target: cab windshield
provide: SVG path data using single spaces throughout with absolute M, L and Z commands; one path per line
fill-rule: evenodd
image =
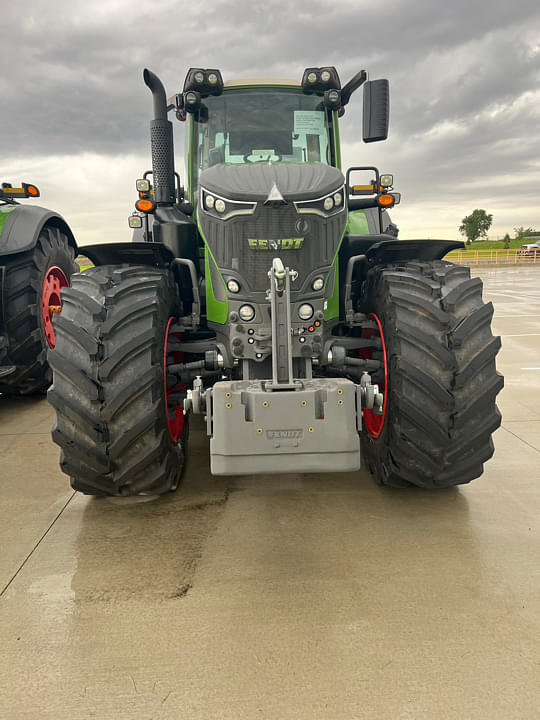
M 205 98 L 201 108 L 194 116 L 194 190 L 196 190 L 200 173 L 213 165 L 225 163 L 232 164 L 264 162 L 320 163 L 335 165 L 332 138 L 332 114 L 325 109 L 320 96 L 304 94 L 299 88 L 245 88 L 233 90 L 225 90 L 221 96 Z

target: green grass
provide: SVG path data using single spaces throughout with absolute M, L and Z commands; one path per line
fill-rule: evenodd
M 477 241 L 470 244 L 465 243 L 465 250 L 504 250 L 504 243 L 503 239 L 498 241 Z M 533 241 L 528 241 L 513 239 L 511 239 L 509 249 L 519 249 L 522 245 Z

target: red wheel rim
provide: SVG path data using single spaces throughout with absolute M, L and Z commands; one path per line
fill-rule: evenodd
M 181 438 L 184 426 L 184 409 L 182 404 L 177 404 L 170 399 L 171 395 L 182 391 L 186 386 L 182 384 L 167 383 L 168 346 L 169 338 L 181 339 L 181 334 L 177 332 L 170 332 L 171 325 L 175 322 L 175 318 L 171 317 L 168 321 L 165 335 L 164 352 L 164 383 L 165 409 L 169 434 L 172 441 L 177 444 Z M 183 352 L 175 352 L 170 353 L 173 363 L 180 363 L 184 361 L 184 356 Z
M 363 337 L 380 337 L 382 350 L 383 360 L 384 376 L 383 385 L 379 384 L 379 391 L 384 394 L 383 411 L 381 415 L 377 414 L 371 409 L 363 409 L 364 426 L 368 434 L 373 438 L 378 438 L 381 434 L 383 429 L 386 416 L 388 385 L 388 377 L 387 358 L 385 340 L 381 322 L 376 314 L 372 313 L 368 316 L 374 320 L 377 326 L 377 330 L 373 329 L 365 329 L 363 333 Z M 372 348 L 367 348 L 360 352 L 361 357 L 370 358 L 372 355 Z
M 48 344 L 51 349 L 55 347 L 56 338 L 52 320 L 53 315 L 61 313 L 61 289 L 69 285 L 68 279 L 63 271 L 58 266 L 52 266 L 47 271 L 45 275 L 42 287 L 41 305 L 43 328 Z

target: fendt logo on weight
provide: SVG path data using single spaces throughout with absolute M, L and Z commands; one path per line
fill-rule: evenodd
M 277 430 L 267 430 L 266 433 L 268 439 L 277 439 L 298 440 L 303 437 L 303 432 L 301 429 L 283 430 Z

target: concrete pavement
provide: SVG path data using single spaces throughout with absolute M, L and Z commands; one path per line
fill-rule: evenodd
M 67 477 L 59 471 L 57 447 L 49 440 L 53 413 L 45 400 L 0 398 L 0 591 L 0 719 L 154 719 L 321 718 L 514 720 L 538 717 L 540 694 L 540 268 L 482 268 L 486 293 L 496 306 L 495 330 L 504 340 L 498 363 L 507 383 L 499 398 L 504 426 L 495 435 L 496 453 L 480 479 L 458 489 L 430 492 L 378 488 L 367 473 L 212 478 L 208 468 L 208 443 L 201 425 L 192 435 L 190 459 L 182 489 L 169 497 L 143 502 L 91 499 L 71 492 Z

